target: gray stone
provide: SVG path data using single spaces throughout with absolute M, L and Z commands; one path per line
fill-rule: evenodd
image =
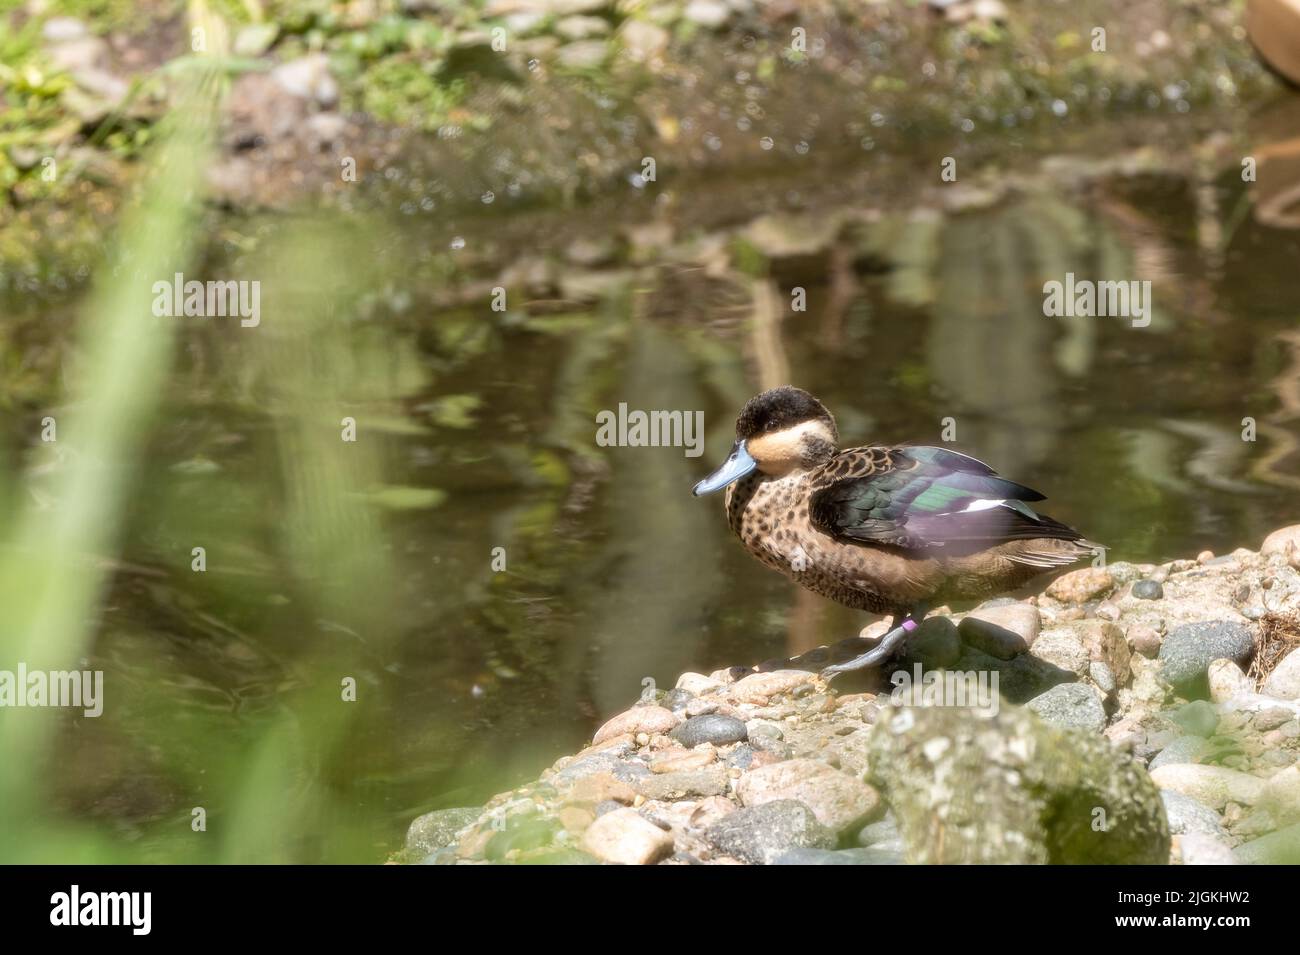
M 750 808 L 743 808 L 727 815 L 706 830 L 705 839 L 719 851 L 753 864 L 771 864 L 792 848 L 833 848 L 836 840 L 833 832 L 821 825 L 808 807 L 795 800 L 781 800 Z
M 1163 598 L 1163 588 L 1161 583 L 1155 580 L 1144 579 L 1135 582 L 1131 589 L 1132 596 L 1138 599 L 1151 600 L 1157 600 Z
M 1213 809 L 1182 793 L 1170 790 L 1163 790 L 1160 795 L 1165 808 L 1170 834 L 1177 835 L 1192 832 L 1196 832 L 1222 838 L 1226 836 L 1218 813 Z
M 1300 700 L 1300 649 L 1295 649 L 1288 653 L 1267 677 L 1260 691 L 1267 695 L 1286 700 Z
M 556 60 L 558 64 L 569 69 L 582 70 L 598 68 L 604 64 L 610 50 L 605 40 L 581 40 L 565 44 L 556 52 Z
M 697 25 L 709 28 L 718 28 L 725 24 L 731 15 L 731 11 L 727 4 L 718 0 L 691 0 L 683 12 L 684 19 Z
M 1190 832 L 1183 835 L 1180 840 L 1182 861 L 1184 865 L 1233 865 L 1240 863 L 1223 838 L 1200 832 Z
M 331 107 L 338 102 L 338 87 L 329 70 L 328 60 L 324 54 L 309 54 L 279 65 L 271 71 L 270 77 L 285 92 L 300 99 L 313 101 L 326 108 Z
M 1098 733 L 1106 727 L 1107 719 L 1102 700 L 1096 689 L 1085 684 L 1065 683 L 1053 687 L 1028 702 L 1026 706 L 1047 723 L 1062 727 L 1080 729 Z
M 709 714 L 690 718 L 672 731 L 669 735 L 687 747 L 693 747 L 707 742 L 719 746 L 746 740 L 749 734 L 745 723 L 736 718 L 719 714 Z
M 648 799 L 666 800 L 670 801 L 684 798 L 726 794 L 729 789 L 728 775 L 724 765 L 713 765 L 703 769 L 673 772 L 647 776 L 636 781 L 635 785 L 638 791 Z
M 1250 659 L 1254 651 L 1254 635 L 1249 627 L 1230 621 L 1213 621 L 1180 625 L 1165 637 L 1159 653 L 1161 679 L 1186 695 L 1203 695 L 1206 691 L 1206 675 L 1212 660 L 1226 658 L 1244 666 Z

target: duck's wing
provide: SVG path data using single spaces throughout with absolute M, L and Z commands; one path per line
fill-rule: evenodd
M 913 446 L 896 448 L 874 447 L 847 449 L 811 473 L 810 519 L 818 530 L 845 542 L 958 555 L 1017 540 L 1048 539 L 1083 541 L 1080 533 L 1046 516 L 1038 514 L 1024 502 L 1043 500 L 1043 494 L 997 475 L 993 469 L 974 458 L 942 448 Z

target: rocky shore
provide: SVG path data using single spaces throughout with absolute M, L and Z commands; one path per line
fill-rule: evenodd
M 844 645 L 761 666 L 682 674 L 674 689 L 652 693 L 601 725 L 588 748 L 558 760 L 538 780 L 495 797 L 482 807 L 442 809 L 417 818 L 394 861 L 433 864 L 661 864 L 1136 863 L 1215 864 L 1300 862 L 1300 531 L 1300 524 L 1273 532 L 1260 548 L 1154 565 L 1119 563 L 1068 572 L 1031 598 L 993 600 L 963 615 L 940 610 L 917 632 L 904 657 L 852 684 L 825 683 L 814 670 L 879 638 L 879 624 Z M 991 705 L 955 705 L 949 697 L 962 678 L 998 689 Z M 926 672 L 954 676 L 932 696 L 900 698 L 899 688 Z

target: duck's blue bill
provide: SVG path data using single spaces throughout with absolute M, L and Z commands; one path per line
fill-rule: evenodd
M 756 468 L 757 464 L 747 451 L 744 440 L 737 440 L 728 458 L 715 472 L 695 485 L 693 491 L 695 496 L 711 493 L 719 490 L 748 474 Z

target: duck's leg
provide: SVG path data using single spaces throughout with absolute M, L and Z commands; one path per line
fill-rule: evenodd
M 883 663 L 896 651 L 917 628 L 928 611 L 928 606 L 919 605 L 904 614 L 895 616 L 894 620 L 895 626 L 885 634 L 877 646 L 853 659 L 845 662 L 827 667 L 821 671 L 824 678 L 829 679 L 840 673 L 857 670 Z

